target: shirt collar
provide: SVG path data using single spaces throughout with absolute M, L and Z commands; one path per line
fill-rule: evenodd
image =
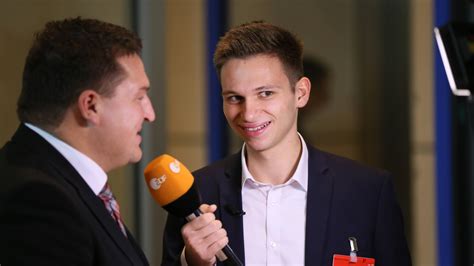
M 304 191 L 307 191 L 308 183 L 308 151 L 307 146 L 302 136 L 298 132 L 298 135 L 301 141 L 302 149 L 302 153 L 296 169 L 293 175 L 284 185 L 289 184 L 292 182 L 297 182 L 301 186 Z M 247 180 L 251 180 L 258 183 L 249 171 L 247 166 L 245 153 L 246 146 L 244 142 L 241 152 L 242 177 L 242 189 Z
M 103 169 L 95 162 L 90 158 L 84 154 L 68 144 L 42 129 L 29 123 L 24 123 L 27 127 L 34 131 L 42 137 L 56 149 L 61 154 L 65 157 L 67 161 L 71 164 L 84 180 L 97 196 L 102 189 L 107 181 L 107 176 Z

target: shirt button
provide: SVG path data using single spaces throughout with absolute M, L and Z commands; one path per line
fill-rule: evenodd
M 274 248 L 278 245 L 274 242 L 272 241 L 271 240 L 270 245 L 273 249 Z

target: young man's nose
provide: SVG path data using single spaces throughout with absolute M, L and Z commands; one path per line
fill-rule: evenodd
M 255 122 L 254 121 L 254 120 L 259 110 L 259 106 L 257 102 L 251 101 L 247 101 L 243 104 L 242 117 L 245 121 Z

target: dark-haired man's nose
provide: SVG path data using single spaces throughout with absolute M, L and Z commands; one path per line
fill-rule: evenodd
M 154 121 L 156 117 L 154 109 L 150 100 L 148 96 L 146 98 L 146 102 L 145 100 L 143 108 L 144 112 L 144 116 L 145 120 L 149 122 L 153 122 Z

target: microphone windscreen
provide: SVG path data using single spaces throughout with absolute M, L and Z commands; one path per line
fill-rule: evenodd
M 145 178 L 147 186 L 152 196 L 158 203 L 161 206 L 169 212 L 180 217 L 184 217 L 190 214 L 199 208 L 200 202 L 199 194 L 194 184 L 194 178 L 188 169 L 176 159 L 169 155 L 165 154 L 156 158 L 148 164 L 144 171 Z

